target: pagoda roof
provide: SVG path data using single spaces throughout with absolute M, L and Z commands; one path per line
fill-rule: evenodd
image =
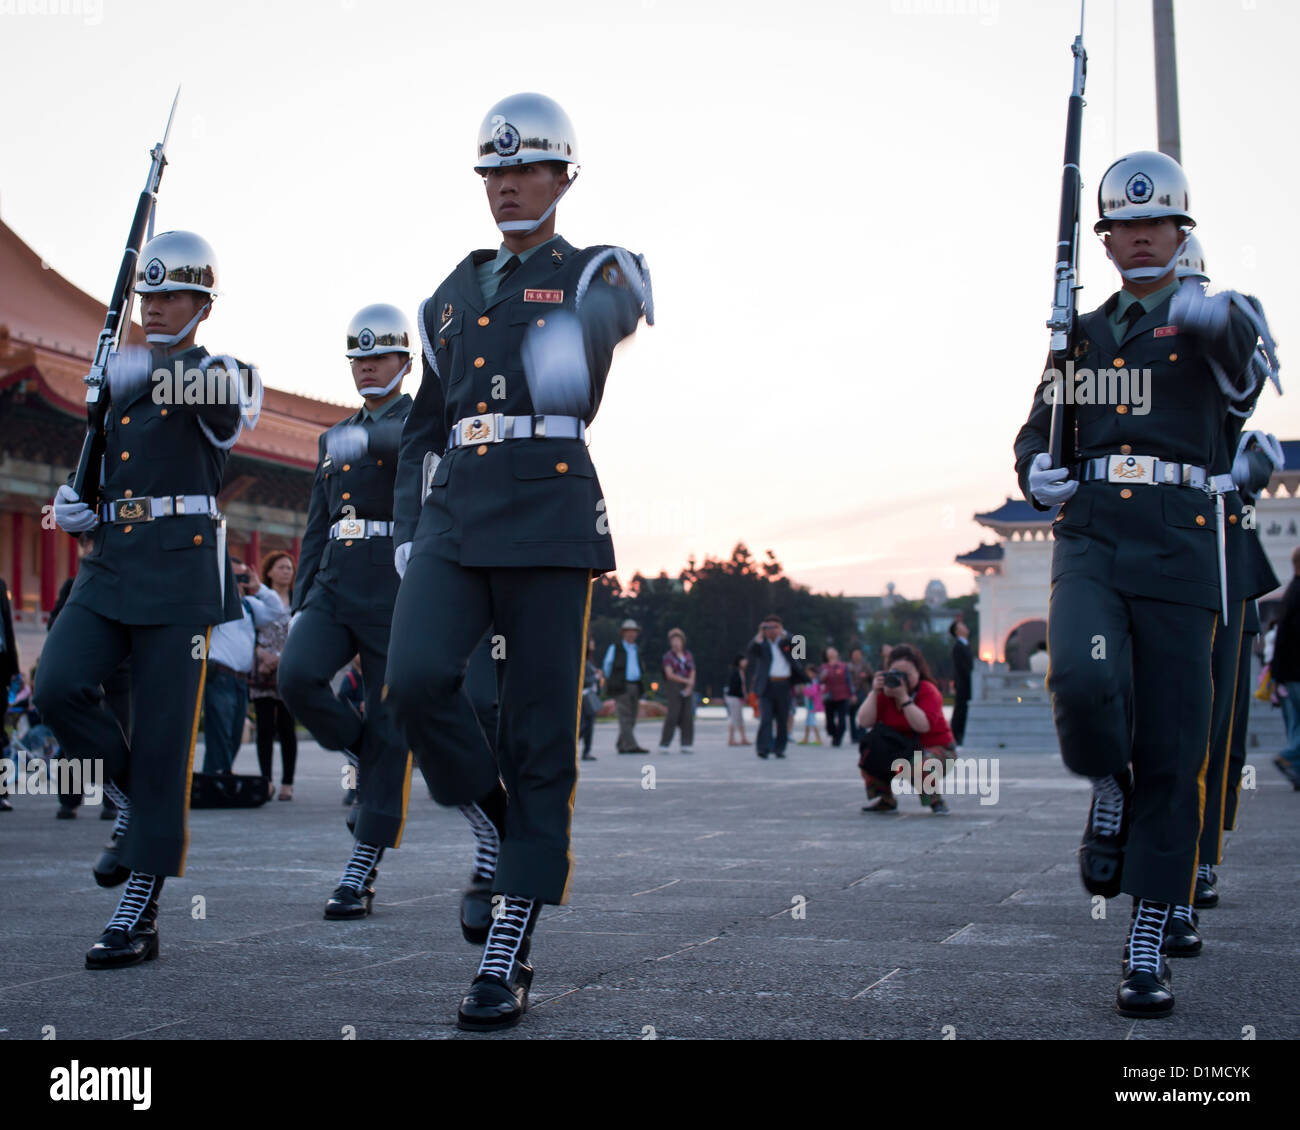
M 955 558 L 957 563 L 965 565 L 985 565 L 999 563 L 1004 559 L 1005 553 L 1004 546 L 1000 544 L 981 543 L 977 548 Z
M 1057 507 L 1042 512 L 1023 499 L 1013 499 L 1008 497 L 1003 505 L 992 511 L 974 514 L 975 521 L 1001 532 L 1028 527 L 1039 528 L 1049 526 L 1054 519 Z

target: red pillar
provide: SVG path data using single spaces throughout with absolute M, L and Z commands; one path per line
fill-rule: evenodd
M 53 607 L 57 596 L 56 575 L 56 531 L 54 527 L 46 528 L 43 522 L 41 533 L 40 556 L 40 590 L 41 610 L 47 614 Z
M 260 541 L 260 530 L 254 529 L 251 533 L 249 539 L 247 549 L 248 556 L 247 563 L 254 572 L 258 571 L 260 567 L 261 550 Z
M 79 563 L 78 541 L 75 537 L 65 536 L 67 560 L 67 576 L 74 579 L 77 575 Z
M 297 537 L 293 537 L 291 545 L 291 552 L 296 566 L 300 557 L 301 547 L 301 538 Z
M 23 585 L 24 533 L 24 515 L 16 510 L 12 515 L 12 566 L 9 581 L 13 597 L 13 612 L 16 618 L 20 617 L 23 607 Z

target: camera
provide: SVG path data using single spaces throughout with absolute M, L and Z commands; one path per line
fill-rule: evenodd
M 237 571 L 234 573 L 234 577 L 237 582 L 243 584 L 249 584 L 251 580 L 251 572 L 246 570 L 241 572 Z
M 884 673 L 884 686 L 890 689 L 905 685 L 906 681 L 906 677 L 903 672 L 895 669 L 890 669 Z

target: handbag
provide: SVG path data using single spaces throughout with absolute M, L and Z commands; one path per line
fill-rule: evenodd
M 878 723 L 867 730 L 860 742 L 859 768 L 878 780 L 889 781 L 894 775 L 894 763 L 899 760 L 911 761 L 912 754 L 918 747 L 913 735 L 904 733 L 884 724 Z

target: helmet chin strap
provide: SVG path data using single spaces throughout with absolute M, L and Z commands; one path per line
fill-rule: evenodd
M 1162 267 L 1148 266 L 1124 269 L 1116 262 L 1108 246 L 1104 247 L 1108 257 L 1125 280 L 1130 281 L 1148 282 L 1161 278 L 1176 266 L 1178 260 L 1182 255 L 1187 245 L 1189 235 L 1185 234 L 1183 240 L 1168 263 Z
M 552 214 L 560 201 L 577 179 L 580 169 L 575 169 L 573 175 L 568 179 L 564 188 L 539 218 L 534 221 L 523 220 L 498 222 L 497 226 L 502 233 L 515 234 L 532 234 Z
M 406 363 L 390 382 L 382 388 L 367 388 L 360 390 L 364 398 L 374 398 L 386 396 L 394 390 L 411 368 L 411 360 L 408 354 L 408 359 Z
M 178 344 L 194 330 L 202 317 L 211 307 L 210 299 L 198 311 L 195 315 L 177 334 L 169 335 L 155 333 L 146 335 L 146 341 L 151 344 L 172 346 Z

